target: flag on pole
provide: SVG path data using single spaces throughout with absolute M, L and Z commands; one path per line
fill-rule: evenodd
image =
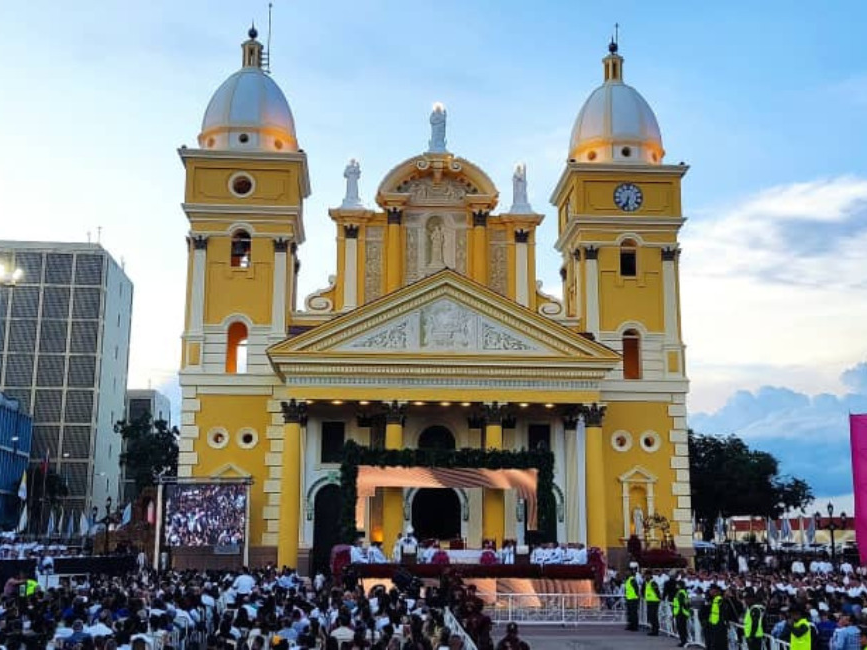
M 21 501 L 26 501 L 28 496 L 27 477 L 26 466 L 22 473 L 19 485 L 18 492 L 18 496 Z
M 41 463 L 41 469 L 43 476 L 47 475 L 48 470 L 50 461 L 50 453 L 47 447 L 46 449 Z
M 767 523 L 767 537 L 770 544 L 772 548 L 776 548 L 777 537 L 778 535 L 776 525 L 772 518 L 768 518 Z
M 867 414 L 850 414 L 850 437 L 853 478 L 855 513 L 854 519 L 856 538 L 862 565 L 867 562 Z
M 49 537 L 54 534 L 55 526 L 55 516 L 53 508 L 50 512 L 47 527 L 47 534 Z
M 131 502 L 126 505 L 123 511 L 121 520 L 120 527 L 122 527 L 130 523 L 132 518 L 132 506 Z
M 57 522 L 56 531 L 58 535 L 62 535 L 64 528 L 63 529 L 64 522 L 65 510 L 63 506 L 61 506 L 60 511 L 60 515 Z
M 16 533 L 23 533 L 26 531 L 28 523 L 28 515 L 26 503 L 22 508 L 17 528 L 16 529 Z
M 74 533 L 75 522 L 74 511 L 71 511 L 67 521 L 67 528 L 65 532 L 65 536 L 68 540 L 73 537 Z
M 813 517 L 809 517 L 809 522 L 806 535 L 807 542 L 808 546 L 814 544 L 816 532 L 815 521 Z
M 79 523 L 79 534 L 83 537 L 87 536 L 90 529 L 90 524 L 88 519 L 83 510 L 80 514 Z
M 789 519 L 788 517 L 783 517 L 781 527 L 781 537 L 784 542 L 789 542 L 792 535 L 792 531 Z

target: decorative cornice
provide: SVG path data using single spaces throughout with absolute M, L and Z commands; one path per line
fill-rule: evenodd
M 587 260 L 597 260 L 598 258 L 599 248 L 592 246 L 588 246 L 584 249 Z
M 384 415 L 387 424 L 400 424 L 402 427 L 405 423 L 406 411 L 406 405 L 398 403 L 397 401 L 393 401 L 390 403 L 384 403 Z
M 294 399 L 290 399 L 288 402 L 284 401 L 281 402 L 281 408 L 285 423 L 299 423 L 303 425 L 306 424 L 307 418 L 307 406 L 306 402 L 299 402 Z
M 490 213 L 487 211 L 481 210 L 477 210 L 472 213 L 473 219 L 473 227 L 486 227 L 488 218 Z
M 515 231 L 515 243 L 522 244 L 527 244 L 529 240 L 530 231 L 521 229 Z
M 198 235 L 190 238 L 192 242 L 193 246 L 195 250 L 207 250 L 208 241 L 208 237 Z
M 667 262 L 672 262 L 676 260 L 680 252 L 680 248 L 662 248 L 661 251 L 662 261 Z
M 359 231 L 359 225 L 348 224 L 343 226 L 344 234 L 345 238 L 350 239 L 357 239 Z
M 389 208 L 387 214 L 387 225 L 401 225 L 403 211 L 398 208 Z
M 590 405 L 581 405 L 581 413 L 583 416 L 586 427 L 590 427 L 601 428 L 607 407 L 603 405 L 598 405 L 594 403 Z
M 289 247 L 289 241 L 284 238 L 278 238 L 273 240 L 274 250 L 275 253 L 286 253 Z

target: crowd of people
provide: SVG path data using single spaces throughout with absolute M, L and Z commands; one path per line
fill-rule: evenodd
M 166 499 L 166 528 L 165 537 L 170 546 L 233 546 L 243 542 L 246 526 L 246 510 L 247 486 L 242 484 L 205 484 L 203 485 L 178 485 L 169 490 Z
M 679 648 L 686 645 L 689 625 L 698 617 L 705 645 L 710 650 L 728 650 L 731 624 L 750 650 L 760 650 L 766 647 L 766 640 L 772 637 L 790 643 L 791 648 L 802 650 L 858 650 L 867 647 L 867 570 L 846 560 L 834 566 L 827 558 L 818 557 L 805 561 L 799 558 L 780 566 L 778 558 L 751 570 L 741 565 L 739 571 L 709 570 L 641 571 L 634 562 L 624 578 L 612 572 L 608 574 L 603 591 L 622 596 L 625 601 L 627 616 L 627 630 L 638 632 L 639 608 L 643 600 L 650 635 L 659 635 L 661 603 L 666 604 L 677 630 Z
M 119 577 L 98 576 L 62 579 L 58 587 L 44 589 L 31 577 L 20 575 L 7 580 L 0 603 L 0 647 L 7 650 L 51 648 L 57 650 L 180 650 L 289 650 L 462 650 L 464 643 L 459 629 L 450 629 L 445 622 L 445 606 L 449 606 L 476 640 L 479 650 L 528 650 L 513 626 L 506 630 L 506 636 L 495 645 L 491 637 L 491 620 L 483 613 L 481 600 L 455 577 L 445 577 L 439 586 L 420 591 L 417 580 L 404 585 L 402 590 L 378 585 L 366 592 L 359 584 L 333 585 L 320 573 L 312 580 L 301 579 L 292 569 L 230 572 L 196 571 L 170 571 L 159 574 L 146 567 Z

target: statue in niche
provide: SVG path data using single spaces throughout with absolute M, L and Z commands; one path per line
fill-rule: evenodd
M 430 116 L 431 132 L 431 138 L 429 142 L 429 152 L 436 153 L 443 153 L 447 151 L 446 146 L 446 127 L 447 113 L 442 103 L 436 103 Z
M 443 251 L 445 236 L 441 224 L 434 225 L 429 234 L 430 244 L 429 265 L 442 267 L 444 264 Z
M 342 208 L 363 208 L 359 193 L 359 179 L 361 174 L 360 165 L 357 160 L 351 158 L 344 171 L 344 177 L 346 180 L 346 193 L 342 203 Z
M 641 507 L 636 507 L 633 511 L 633 522 L 635 530 L 635 534 L 640 537 L 644 537 L 644 515 L 643 511 Z

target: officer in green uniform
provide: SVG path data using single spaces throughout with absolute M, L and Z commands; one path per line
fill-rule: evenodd
M 746 639 L 748 650 L 763 650 L 764 646 L 764 625 L 765 607 L 757 601 L 755 594 L 752 589 L 748 589 L 745 593 L 744 599 L 747 606 L 743 621 L 744 631 L 744 638 Z
M 672 612 L 679 639 L 678 647 L 686 647 L 688 635 L 687 630 L 688 621 L 691 615 L 691 608 L 688 594 L 685 589 L 685 584 L 683 580 L 677 580 L 676 585 L 676 590 L 672 604 Z
M 659 636 L 659 604 L 661 599 L 658 586 L 649 570 L 644 573 L 644 587 L 643 592 L 646 608 L 647 621 L 652 630 L 647 634 L 650 636 Z
M 812 625 L 806 617 L 803 606 L 797 605 L 791 609 L 791 618 L 792 622 L 791 627 L 790 646 L 790 650 L 814 650 L 812 639 Z
M 627 621 L 626 631 L 638 631 L 639 589 L 639 584 L 636 576 L 638 565 L 630 565 L 630 574 L 627 578 L 624 584 L 624 592 Z

